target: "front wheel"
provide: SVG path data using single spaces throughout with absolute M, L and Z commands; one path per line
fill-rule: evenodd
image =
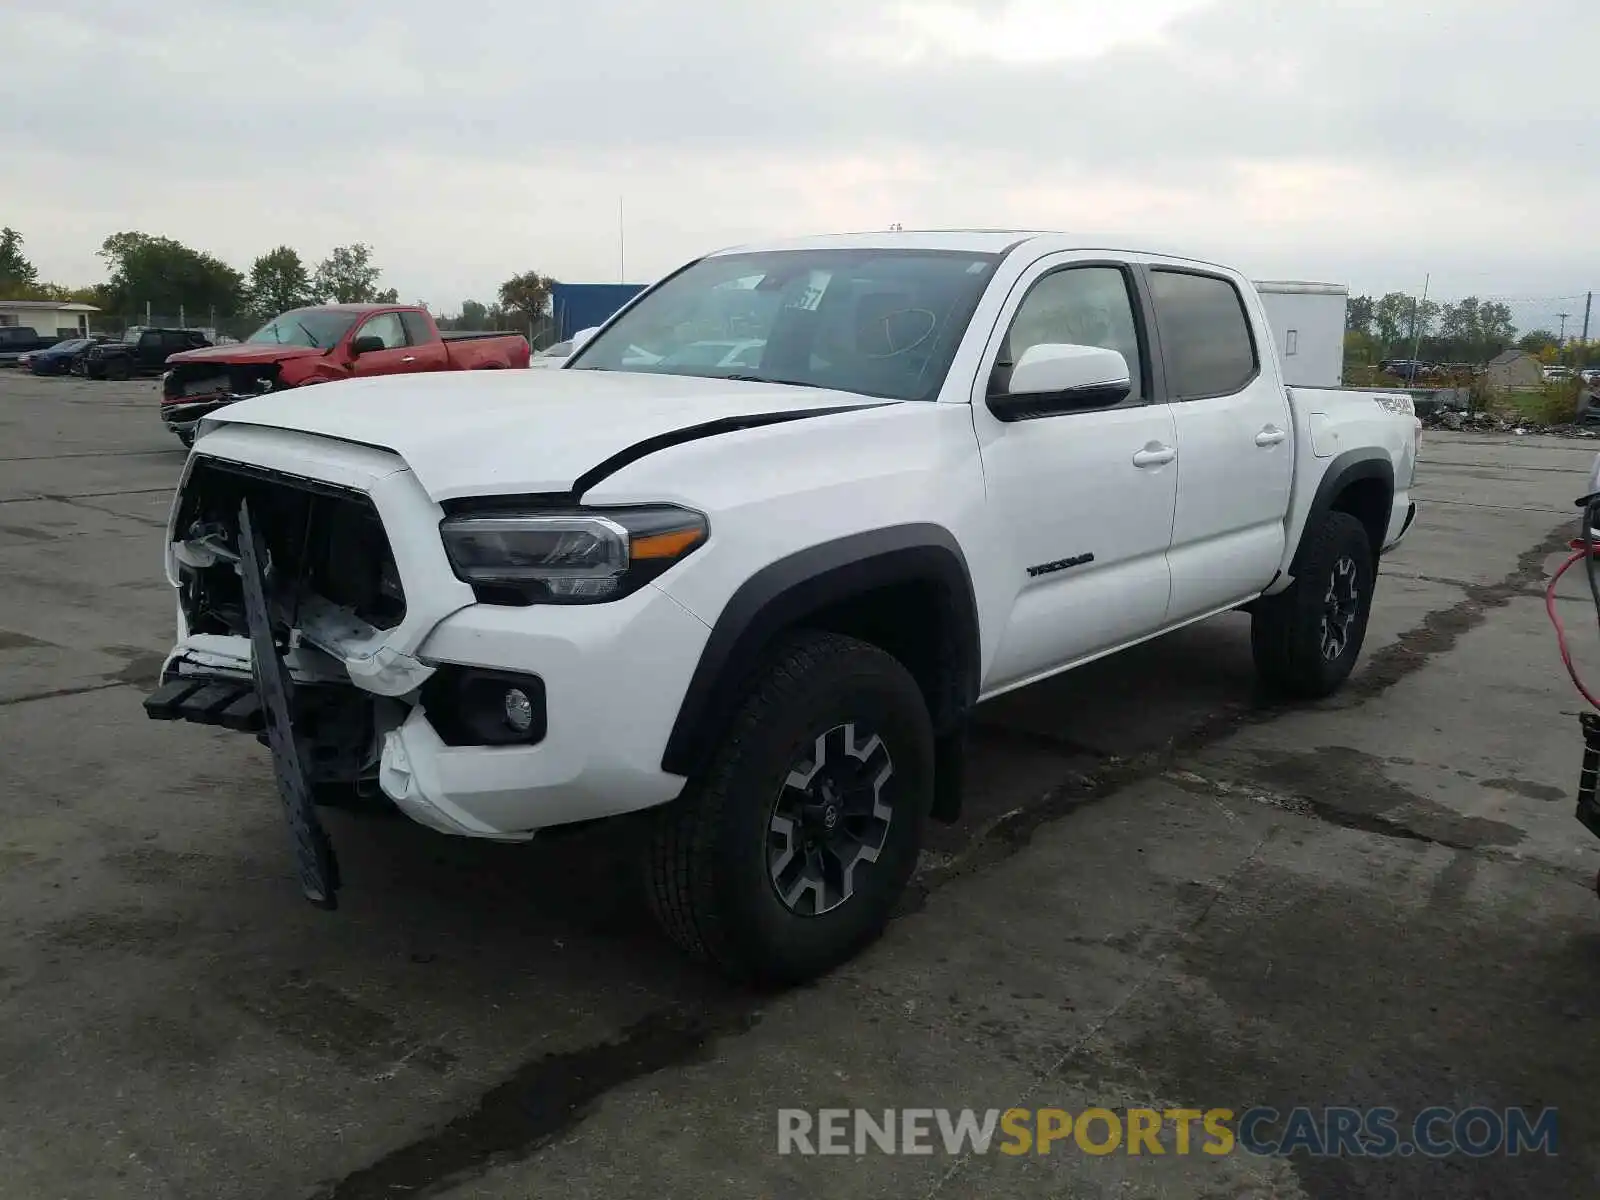
M 1351 673 L 1364 641 L 1375 580 L 1375 562 L 1366 528 L 1351 514 L 1334 511 L 1306 529 L 1294 583 L 1285 592 L 1258 600 L 1252 619 L 1252 652 L 1259 677 L 1271 688 L 1298 698 L 1319 698 L 1335 692 Z
M 840 635 L 810 631 L 786 642 L 754 681 L 708 769 L 675 801 L 656 813 L 645 866 L 650 903 L 665 932 L 687 952 L 738 981 L 785 985 L 816 977 L 854 955 L 881 934 L 916 865 L 934 781 L 934 741 L 929 715 L 918 685 L 901 663 L 878 647 Z

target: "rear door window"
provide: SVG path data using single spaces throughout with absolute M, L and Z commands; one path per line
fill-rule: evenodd
M 400 314 L 402 324 L 410 344 L 414 346 L 427 344 L 433 340 L 433 334 L 427 321 L 421 313 L 413 311 L 408 311 Z
M 1259 372 L 1259 360 L 1241 295 L 1231 281 L 1217 276 L 1158 268 L 1150 271 L 1151 294 L 1167 370 L 1168 393 L 1176 400 L 1191 400 L 1233 394 L 1247 386 Z

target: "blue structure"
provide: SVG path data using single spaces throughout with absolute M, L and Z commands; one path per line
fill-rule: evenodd
M 579 330 L 601 325 L 648 285 L 626 284 L 576 284 L 554 283 L 551 290 L 552 312 L 558 341 L 568 340 Z

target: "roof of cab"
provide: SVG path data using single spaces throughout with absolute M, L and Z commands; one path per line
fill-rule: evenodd
M 917 249 L 1003 255 L 1026 244 L 1038 242 L 1049 243 L 1040 249 L 1048 251 L 1097 250 L 1133 256 L 1145 256 L 1233 270 L 1223 264 L 1213 263 L 1179 251 L 1152 246 L 1140 238 L 1035 230 L 959 228 L 934 230 L 883 230 L 809 236 L 800 238 L 750 243 L 723 248 L 707 256 L 773 251 L 851 249 Z

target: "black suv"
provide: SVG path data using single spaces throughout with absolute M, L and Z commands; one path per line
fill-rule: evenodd
M 90 348 L 82 363 L 82 373 L 92 379 L 127 379 L 137 375 L 159 374 L 164 370 L 166 359 L 172 354 L 213 345 L 203 331 L 192 329 L 131 327 L 120 341 L 108 342 Z

